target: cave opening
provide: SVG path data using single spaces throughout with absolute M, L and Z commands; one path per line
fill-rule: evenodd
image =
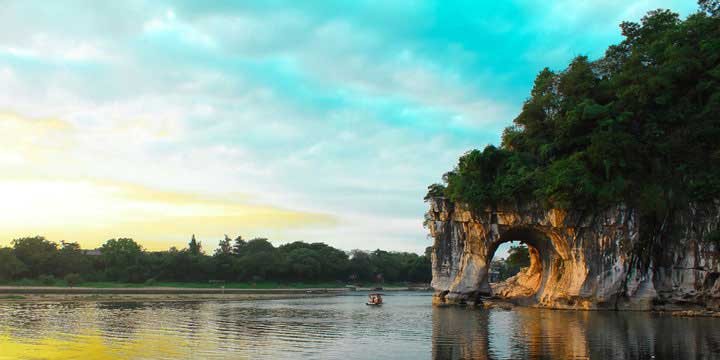
M 510 298 L 528 298 L 534 296 L 540 288 L 543 280 L 543 260 L 549 256 L 553 248 L 552 243 L 544 234 L 537 230 L 526 228 L 512 228 L 504 231 L 499 239 L 489 250 L 486 275 L 482 286 L 489 295 Z

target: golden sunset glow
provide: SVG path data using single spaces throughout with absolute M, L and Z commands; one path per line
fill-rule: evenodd
M 94 178 L 94 169 L 109 156 L 111 160 L 121 151 L 133 151 L 151 139 L 165 139 L 173 133 L 172 127 L 159 120 L 147 126 L 140 121 L 113 122 L 98 129 L 81 130 L 71 123 L 60 119 L 22 116 L 11 112 L 0 112 L 0 143 L 5 144 L 0 159 L 2 174 L 0 180 L 0 244 L 8 245 L 12 239 L 27 236 L 42 235 L 54 241 L 77 241 L 85 248 L 95 248 L 110 238 L 131 237 L 150 250 L 161 250 L 174 246 L 183 248 L 191 234 L 215 238 L 227 233 L 264 234 L 311 226 L 329 227 L 336 223 L 332 216 L 311 212 L 295 211 L 272 206 L 248 202 L 248 196 L 239 191 L 220 193 L 215 189 L 211 195 L 194 191 L 161 190 L 131 182 Z M 103 160 L 96 158 L 87 143 L 99 142 L 111 149 L 116 146 L 120 151 L 110 151 Z M 177 175 L 168 175 L 166 180 L 171 181 Z M 135 162 L 134 166 L 154 166 Z M 141 171 L 123 168 L 118 171 Z M 103 136 L 109 136 L 110 141 L 103 141 Z
M 25 358 L 40 359 L 74 359 L 97 360 L 151 358 L 181 358 L 187 355 L 190 341 L 182 337 L 169 334 L 161 336 L 143 336 L 131 341 L 109 343 L 102 335 L 100 331 L 93 331 L 80 335 L 57 334 L 57 336 L 38 339 L 20 339 L 7 335 L 0 334 L 0 360 L 5 360 Z M 209 342 L 203 343 L 193 343 L 193 350 L 198 351 L 213 349 L 213 344 Z M 80 342 L 84 346 L 76 346 Z
M 265 206 L 245 205 L 232 198 L 218 199 L 192 194 L 158 191 L 131 184 L 77 180 L 0 180 L 0 213 L 5 214 L 0 220 L 0 235 L 4 240 L 39 234 L 55 240 L 78 241 L 85 247 L 96 247 L 109 238 L 122 237 L 131 237 L 140 242 L 147 248 L 156 250 L 166 249 L 171 245 L 184 246 L 183 242 L 172 242 L 167 239 L 185 239 L 192 233 L 217 235 L 240 229 L 253 233 L 264 228 L 283 228 L 309 226 L 328 226 L 334 223 L 333 218 L 325 215 L 279 209 Z

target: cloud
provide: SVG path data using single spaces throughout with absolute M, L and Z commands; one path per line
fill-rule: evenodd
M 22 165 L 27 166 L 30 162 L 46 161 L 51 158 L 58 152 L 69 148 L 72 144 L 70 137 L 74 129 L 73 125 L 65 121 L 54 118 L 25 118 L 13 113 L 0 113 L 0 141 L 3 145 L 3 150 L 0 156 L 0 164 Z
M 184 243 L 191 227 L 200 227 L 213 236 L 237 221 L 245 231 L 285 241 L 300 239 L 338 244 L 346 248 L 372 246 L 421 251 L 429 242 L 421 225 L 424 189 L 452 167 L 464 151 L 499 141 L 502 129 L 510 124 L 528 93 L 537 72 L 545 66 L 562 67 L 576 54 L 598 55 L 619 37 L 617 22 L 628 17 L 633 20 L 652 7 L 669 6 L 691 11 L 677 1 L 621 3 L 512 1 L 508 2 L 396 2 L 379 4 L 372 1 L 302 2 L 290 1 L 232 2 L 141 1 L 82 3 L 11 2 L 4 6 L 0 31 L 0 138 L 4 145 L 0 167 L 6 178 L 55 179 L 78 197 L 94 194 L 104 202 L 84 201 L 99 215 L 112 210 L 98 204 L 143 204 L 137 208 L 114 209 L 123 215 L 101 230 L 148 234 L 169 244 Z M 253 220 L 246 208 L 262 215 L 269 208 L 289 225 L 273 227 L 265 216 Z M 77 226 L 72 234 L 58 227 L 54 234 L 90 238 L 97 230 Z M 58 205 L 42 217 L 47 224 L 63 222 L 65 211 Z M 328 214 L 338 223 L 331 227 L 310 214 Z M 178 226 L 154 226 L 145 219 L 158 219 Z M 173 211 L 197 212 L 191 221 Z M 220 199 L 216 205 L 205 204 L 206 199 Z M 177 194 L 193 194 L 199 198 L 182 198 Z M 35 223 L 18 230 L 34 231 Z M 133 218 L 153 209 L 148 217 Z
M 156 190 L 133 184 L 83 179 L 62 179 L 16 178 L 0 181 L 0 196 L 4 199 L 0 206 L 0 213 L 4 214 L 0 223 L 0 238 L 7 240 L 40 233 L 54 240 L 80 241 L 84 246 L 96 246 L 112 237 L 133 237 L 152 250 L 165 249 L 172 245 L 180 247 L 184 246 L 183 240 L 193 233 L 217 240 L 225 233 L 257 234 L 266 231 L 275 231 L 310 227 L 331 228 L 337 223 L 333 215 L 287 210 L 268 206 L 248 205 L 233 195 L 211 197 L 206 195 Z

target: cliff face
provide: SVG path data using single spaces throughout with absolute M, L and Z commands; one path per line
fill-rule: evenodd
M 720 244 L 707 240 L 707 233 L 717 228 L 720 221 L 720 202 L 704 207 L 690 206 L 686 212 L 677 214 L 654 235 L 644 234 L 635 211 L 621 206 L 601 212 L 545 210 L 535 206 L 474 213 L 461 204 L 455 204 L 445 199 L 438 198 L 430 201 L 430 209 L 426 216 L 426 224 L 434 238 L 433 255 L 433 286 L 436 291 L 434 303 L 474 303 L 489 295 L 509 298 L 521 304 L 555 308 L 636 310 L 702 308 L 720 309 Z M 489 266 L 496 249 L 502 242 L 521 240 L 530 247 L 531 265 L 523 272 L 503 283 L 490 285 L 488 281 Z

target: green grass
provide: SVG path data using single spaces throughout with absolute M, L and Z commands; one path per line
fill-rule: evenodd
M 220 288 L 222 284 L 203 282 L 165 282 L 159 281 L 151 284 L 115 282 L 103 281 L 105 282 L 84 282 L 76 285 L 76 287 L 101 288 L 126 288 L 149 287 L 165 287 L 188 288 Z M 343 288 L 347 284 L 340 282 L 322 282 L 314 283 L 296 282 L 284 283 L 278 282 L 267 281 L 258 283 L 240 282 L 232 282 L 224 284 L 225 288 L 242 289 L 273 289 L 292 288 L 296 289 L 313 288 Z M 12 281 L 5 281 L 0 284 L 8 286 L 44 286 L 67 287 L 67 283 L 61 279 L 57 279 L 54 283 L 49 285 L 33 278 Z M 386 283 L 382 286 L 386 288 L 401 287 L 406 287 L 407 283 Z M 363 287 L 375 287 L 375 284 L 369 283 Z
M 24 296 L 16 295 L 8 295 L 4 296 L 0 296 L 0 300 L 22 300 L 26 298 Z

